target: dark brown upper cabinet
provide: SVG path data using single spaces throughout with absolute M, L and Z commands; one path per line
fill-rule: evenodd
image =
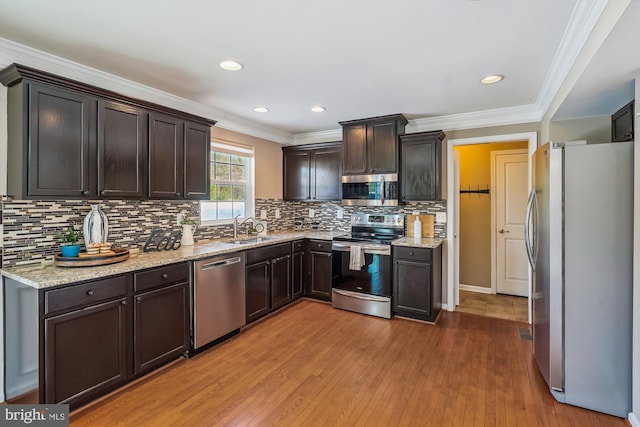
M 145 197 L 147 144 L 147 114 L 143 109 L 110 101 L 98 101 L 97 171 L 98 183 L 98 195 L 102 197 L 133 198 L 141 198 Z
M 211 152 L 210 136 L 211 130 L 210 126 L 189 122 L 185 122 L 184 145 L 184 192 L 185 198 L 192 199 L 203 199 L 208 200 L 210 196 L 210 178 Z
M 285 200 L 328 201 L 341 200 L 342 152 L 342 144 L 338 142 L 314 144 L 283 148 L 283 196 Z
M 343 128 L 343 175 L 368 174 L 382 174 L 397 173 L 399 160 L 398 151 L 398 137 L 404 134 L 407 121 L 402 114 L 340 122 Z
M 95 195 L 95 178 L 92 173 L 96 155 L 89 150 L 94 143 L 95 134 L 92 130 L 92 125 L 95 119 L 95 100 L 91 97 L 78 92 L 54 88 L 47 85 L 21 83 L 9 89 L 8 96 L 8 191 L 11 196 L 19 198 L 48 198 L 53 196 L 78 197 Z
M 209 127 L 188 122 L 169 116 L 157 114 L 150 114 L 149 119 L 149 197 L 160 199 L 208 199 L 210 192 L 210 131 Z
M 215 121 L 124 96 L 99 88 L 16 64 L 12 65 L 0 71 L 0 80 L 8 89 L 8 194 L 16 198 L 34 199 L 87 198 L 187 198 L 200 199 L 209 197 L 209 146 L 210 128 Z M 171 119 L 176 122 L 174 139 L 170 137 L 171 130 L 165 126 Z M 157 117 L 162 117 L 163 124 L 157 123 Z M 165 150 L 172 143 L 173 149 Z M 149 117 L 155 118 L 152 124 Z
M 176 118 L 152 113 L 149 118 L 149 197 L 163 199 L 178 199 L 183 197 L 184 149 L 183 122 Z
M 401 135 L 400 140 L 400 146 L 401 156 L 399 181 L 400 189 L 400 202 L 440 200 L 441 192 L 440 172 L 441 154 L 441 145 L 445 135 L 442 131 L 434 131 Z
M 630 141 L 634 139 L 634 106 L 635 100 L 633 100 L 625 105 L 611 116 L 611 138 L 612 142 L 617 142 Z

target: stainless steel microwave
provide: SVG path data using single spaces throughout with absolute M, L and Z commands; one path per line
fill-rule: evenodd
M 352 206 L 398 206 L 398 174 L 372 174 L 370 175 L 344 175 L 342 178 L 342 204 Z

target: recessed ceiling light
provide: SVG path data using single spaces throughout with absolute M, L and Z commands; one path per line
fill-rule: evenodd
M 220 61 L 219 66 L 222 68 L 229 71 L 238 71 L 242 69 L 243 69 L 243 65 L 239 62 L 234 60 L 225 60 L 221 62 Z
M 253 111 L 260 113 L 265 113 L 271 111 L 267 108 L 265 107 L 257 107 L 253 109 L 255 110 Z
M 311 109 L 312 112 L 322 112 L 326 111 L 326 108 L 322 106 L 312 106 Z
M 483 84 L 491 84 L 499 82 L 504 79 L 504 75 L 487 75 L 479 81 Z

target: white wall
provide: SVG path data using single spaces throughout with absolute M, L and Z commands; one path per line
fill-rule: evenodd
M 633 354 L 632 361 L 633 365 L 632 378 L 632 412 L 629 416 L 629 420 L 634 427 L 640 427 L 640 134 L 640 113 L 638 110 L 638 101 L 635 104 L 635 131 L 634 154 L 634 252 L 633 303 Z M 640 101 L 640 74 L 635 79 L 635 99 Z

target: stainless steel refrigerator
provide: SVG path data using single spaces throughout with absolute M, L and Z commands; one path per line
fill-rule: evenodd
M 534 186 L 529 197 L 526 233 L 527 249 L 533 273 L 532 303 L 533 307 L 533 349 L 536 362 L 553 395 L 558 401 L 626 418 L 631 410 L 633 203 L 633 146 L 631 142 L 598 144 L 577 143 L 548 143 L 538 149 L 533 156 Z

